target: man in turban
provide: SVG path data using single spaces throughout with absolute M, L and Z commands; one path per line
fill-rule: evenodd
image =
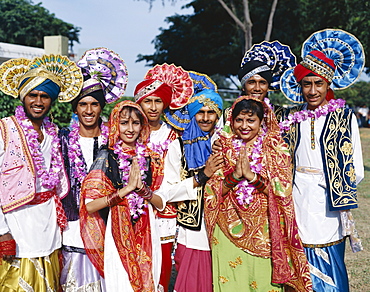
M 162 183 L 163 177 L 163 166 L 165 157 L 170 143 L 178 137 L 178 131 L 161 119 L 164 112 L 170 106 L 174 93 L 171 83 L 165 83 L 158 79 L 145 79 L 136 86 L 134 93 L 135 101 L 140 105 L 148 119 L 151 131 L 149 140 L 148 147 L 160 155 L 162 161 L 158 161 L 159 167 L 156 169 L 162 173 L 155 174 L 156 180 L 154 183 L 154 189 L 158 189 Z M 168 291 L 171 276 L 172 264 L 171 253 L 176 231 L 176 208 L 171 204 L 167 204 L 164 210 L 157 212 L 156 220 L 158 224 L 160 235 L 162 254 L 162 259 L 160 281 L 160 285 L 163 291 Z M 181 78 L 177 77 L 172 80 Z
M 11 291 L 29 290 L 46 291 L 59 291 L 59 277 L 60 273 L 59 252 L 62 239 L 61 232 L 66 226 L 66 218 L 60 199 L 64 197 L 68 191 L 69 186 L 62 160 L 57 126 L 51 122 L 47 116 L 55 99 L 69 96 L 74 98 L 82 83 L 82 73 L 76 66 L 65 57 L 59 56 L 44 56 L 45 63 L 23 59 L 15 59 L 7 61 L 0 66 L 0 72 L 3 72 L 0 88 L 4 93 L 20 98 L 22 106 L 17 107 L 15 115 L 0 120 L 0 200 L 1 204 L 0 219 L 0 253 L 3 261 L 0 267 L 0 286 Z M 49 65 L 49 61 L 54 57 L 58 60 Z M 65 79 L 63 74 L 69 74 L 69 80 Z M 49 70 L 52 66 L 57 70 Z
M 107 143 L 108 133 L 108 128 L 103 122 L 100 116 L 103 109 L 106 103 L 104 92 L 101 83 L 96 79 L 92 78 L 88 75 L 83 78 L 85 79 L 80 95 L 71 102 L 73 112 L 79 120 L 72 122 L 71 127 L 62 128 L 59 132 L 64 163 L 71 186 L 69 193 L 62 201 L 67 216 L 68 224 L 63 233 L 63 245 L 62 249 L 63 259 L 63 268 L 61 274 L 61 284 L 63 291 L 85 289 L 88 287 L 104 291 L 104 281 L 97 270 L 93 265 L 86 254 L 80 232 L 80 226 L 79 213 L 81 184 L 96 157 L 100 146 Z M 78 271 L 83 267 L 84 273 Z
M 163 183 L 158 193 L 165 202 L 177 202 L 177 220 L 179 227 L 175 257 L 176 268 L 178 272 L 174 290 L 181 292 L 187 291 L 212 292 L 211 260 L 210 249 L 205 228 L 203 213 L 203 187 L 207 181 L 222 164 L 221 156 L 217 154 L 212 154 L 211 140 L 216 124 L 222 113 L 222 99 L 214 90 L 206 89 L 191 97 L 187 106 L 172 115 L 182 118 L 172 118 L 172 122 L 179 121 L 178 126 L 184 129 L 183 136 L 170 143 L 165 161 Z
M 346 235 L 350 236 L 353 251 L 361 250 L 361 245 L 354 227 L 354 223 L 350 209 L 357 208 L 356 186 L 364 178 L 364 171 L 359 132 L 355 116 L 351 109 L 346 108 L 344 100 L 336 100 L 330 87 L 335 73 L 336 67 L 333 60 L 320 51 L 315 50 L 308 53 L 301 62 L 294 68 L 294 75 L 298 84 L 301 88 L 301 93 L 305 101 L 303 105 L 294 107 L 285 114 L 286 119 L 281 123 L 286 131 L 283 136 L 290 147 L 295 167 L 293 193 L 297 222 L 300 236 L 304 245 L 307 258 L 309 262 L 314 291 L 349 291 L 348 277 L 344 260 Z
M 241 84 L 242 90 L 242 95 L 249 95 L 262 100 L 267 96 L 268 91 L 270 84 L 272 81 L 272 72 L 270 67 L 266 64 L 258 60 L 252 60 L 247 62 L 239 69 L 238 73 L 238 77 Z

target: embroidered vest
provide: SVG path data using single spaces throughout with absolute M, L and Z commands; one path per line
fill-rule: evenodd
M 357 192 L 356 177 L 353 159 L 353 147 L 351 137 L 351 128 L 352 110 L 344 108 L 340 108 L 326 116 L 325 123 L 320 138 L 321 151 L 323 164 L 323 170 L 325 177 L 328 196 L 329 210 L 336 211 L 357 208 Z M 284 133 L 284 139 L 288 144 L 294 160 L 296 150 L 300 141 L 300 137 L 299 124 L 293 124 L 288 132 Z M 302 110 L 303 105 L 293 108 L 284 114 L 285 118 L 291 113 Z
M 36 192 L 36 172 L 32 156 L 29 149 L 23 130 L 14 115 L 0 120 L 0 128 L 4 144 L 4 152 L 3 162 L 1 166 L 0 179 L 0 201 L 3 212 L 6 213 L 26 204 L 33 200 Z M 60 181 L 56 188 L 56 193 L 62 198 L 68 193 L 69 185 L 64 168 L 59 175 Z
M 197 187 L 197 200 L 189 200 L 177 203 L 177 221 L 179 225 L 185 228 L 192 230 L 201 230 L 201 223 L 204 206 L 203 193 L 204 187 Z M 183 142 L 181 137 L 178 137 L 180 144 L 182 154 L 181 161 L 181 170 L 180 172 L 181 180 L 185 180 L 187 178 L 192 177 L 197 173 L 194 171 L 188 171 L 188 170 L 184 153 L 184 147 Z

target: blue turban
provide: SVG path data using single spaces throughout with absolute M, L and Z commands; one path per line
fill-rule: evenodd
M 47 93 L 54 102 L 58 97 L 60 91 L 60 87 L 50 79 L 46 79 L 42 77 L 39 77 L 35 76 L 37 77 L 32 77 L 26 78 L 21 82 L 19 86 L 20 98 L 23 102 L 24 97 L 29 93 L 34 90 L 43 91 Z
M 187 106 L 190 122 L 185 127 L 182 137 L 184 144 L 185 154 L 185 158 L 187 162 L 188 170 L 199 169 L 203 167 L 212 151 L 210 133 L 202 131 L 199 127 L 197 122 L 195 116 L 203 106 L 207 106 L 215 111 L 220 118 L 222 112 L 223 102 L 221 96 L 213 90 L 207 89 L 202 91 L 190 98 L 189 103 Z

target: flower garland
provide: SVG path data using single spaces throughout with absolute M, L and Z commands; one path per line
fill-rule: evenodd
M 327 115 L 328 113 L 336 111 L 339 108 L 341 108 L 345 106 L 345 100 L 341 99 L 332 99 L 326 104 L 322 106 L 320 106 L 314 110 L 304 110 L 293 113 L 288 115 L 287 119 L 279 123 L 279 124 L 281 131 L 287 131 L 289 130 L 291 125 L 295 123 L 299 123 L 306 120 L 310 118 L 318 119 L 319 117 Z
M 167 150 L 169 145 L 172 141 L 171 139 L 166 139 L 164 143 L 157 143 L 149 142 L 148 144 L 148 148 L 152 150 L 153 152 L 158 153 L 162 158 L 164 153 Z
M 77 178 L 80 183 L 82 183 L 83 179 L 86 177 L 87 173 L 86 165 L 84 159 L 83 161 L 83 156 L 81 148 L 79 141 L 79 133 L 80 127 L 78 121 L 74 121 L 71 125 L 72 129 L 69 134 L 69 149 L 68 153 L 69 161 L 74 162 L 75 167 L 73 168 L 72 173 L 73 177 Z M 107 143 L 109 128 L 102 123 L 100 127 L 101 131 L 102 141 L 102 145 Z
M 122 151 L 122 140 L 118 140 L 113 147 L 114 153 L 118 156 L 119 168 L 122 174 L 122 181 L 125 187 L 126 186 L 129 178 L 129 171 L 130 173 L 132 155 Z M 129 205 L 130 209 L 130 214 L 133 219 L 139 219 L 140 215 L 145 213 L 144 209 L 145 209 L 147 205 L 142 197 L 137 194 L 133 191 L 126 196 L 128 200 Z M 145 178 L 145 173 L 147 170 L 147 162 L 145 156 L 146 151 L 146 147 L 141 143 L 137 141 L 136 144 L 136 157 L 138 158 L 138 162 L 143 182 Z
M 48 117 L 45 117 L 42 124 L 44 127 L 47 134 L 52 137 L 51 147 L 51 159 L 49 171 L 47 171 L 44 158 L 41 151 L 41 146 L 38 140 L 39 135 L 26 115 L 23 106 L 18 106 L 15 111 L 15 116 L 24 131 L 25 136 L 28 143 L 30 152 L 32 156 L 36 171 L 36 175 L 40 180 L 42 186 L 46 189 L 53 189 L 59 182 L 59 174 L 62 170 L 62 159 L 60 153 L 60 142 L 58 136 L 58 129 L 56 125 L 51 122 Z
M 262 127 L 262 133 L 258 137 L 252 146 L 252 150 L 249 156 L 251 170 L 258 175 L 262 169 L 262 154 L 261 156 L 263 140 L 267 133 L 267 128 L 264 124 Z M 253 197 L 252 193 L 255 189 L 254 185 L 249 184 L 247 180 L 242 180 L 234 189 L 236 194 L 236 198 L 240 206 L 251 204 Z M 238 156 L 241 148 L 245 146 L 245 142 L 241 139 L 234 138 L 232 141 L 233 147 L 236 151 L 236 155 Z

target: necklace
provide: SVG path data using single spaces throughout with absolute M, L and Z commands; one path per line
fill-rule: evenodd
M 74 121 L 71 126 L 72 129 L 69 134 L 69 149 L 68 153 L 69 161 L 75 164 L 75 166 L 72 171 L 73 177 L 76 177 L 81 184 L 83 180 L 87 174 L 87 170 L 86 166 L 79 141 L 79 133 L 80 127 L 78 121 Z M 100 127 L 101 131 L 102 140 L 102 144 L 106 144 L 108 135 L 108 127 L 102 123 Z
M 325 105 L 319 107 L 314 110 L 304 110 L 293 113 L 288 115 L 287 119 L 279 123 L 279 124 L 281 131 L 287 131 L 289 130 L 291 125 L 295 123 L 299 123 L 308 119 L 308 118 L 317 119 L 322 116 L 326 116 L 328 113 L 336 111 L 339 108 L 341 108 L 345 106 L 345 100 L 341 99 L 337 99 L 337 100 L 332 99 Z
M 118 156 L 119 168 L 121 170 L 122 178 L 123 185 L 126 186 L 129 178 L 129 174 L 131 166 L 133 155 L 122 149 L 123 140 L 118 140 L 113 147 L 114 153 Z M 130 214 L 133 219 L 138 219 L 141 215 L 145 213 L 144 209 L 148 206 L 144 199 L 133 191 L 126 196 L 128 200 L 130 210 Z M 145 155 L 146 151 L 146 147 L 140 142 L 136 141 L 136 147 L 135 151 L 138 162 L 140 169 L 141 176 L 144 184 L 145 174 L 147 170 L 147 161 Z
M 51 148 L 51 159 L 49 171 L 47 171 L 44 158 L 41 151 L 41 146 L 38 140 L 39 135 L 26 115 L 22 106 L 18 106 L 15 111 L 15 116 L 17 120 L 21 126 L 23 130 L 28 143 L 30 152 L 32 156 L 36 171 L 36 175 L 40 180 L 42 186 L 46 189 L 53 189 L 59 182 L 59 174 L 62 170 L 62 159 L 60 153 L 60 145 L 58 135 L 58 129 L 56 125 L 51 122 L 48 117 L 45 117 L 42 124 L 47 134 L 52 137 Z
M 264 138 L 267 133 L 267 128 L 264 124 L 261 129 L 261 132 L 254 143 L 253 142 L 252 150 L 249 156 L 250 163 L 250 167 L 253 172 L 259 174 L 262 169 L 262 146 Z M 238 202 L 241 206 L 247 205 L 251 203 L 253 199 L 253 192 L 255 189 L 254 185 L 249 184 L 247 180 L 242 180 L 244 181 L 239 182 L 235 188 L 236 198 Z M 236 157 L 239 157 L 240 149 L 245 146 L 245 142 L 241 139 L 233 138 L 232 143 L 236 153 Z

